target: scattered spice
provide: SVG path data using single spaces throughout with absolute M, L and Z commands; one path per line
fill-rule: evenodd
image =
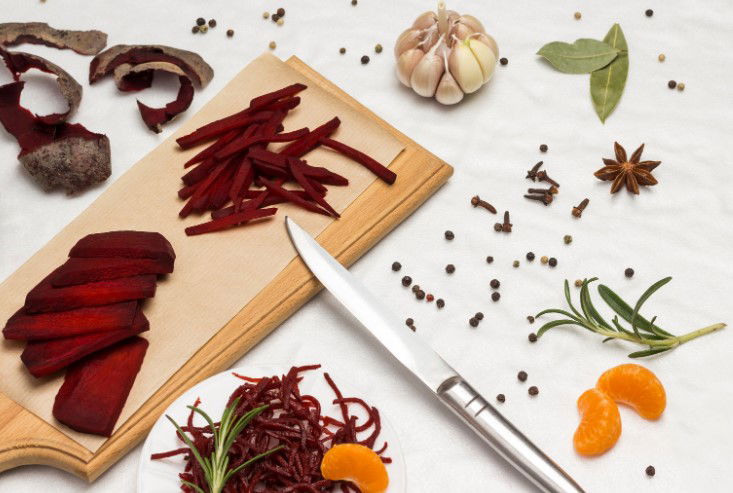
M 405 322 L 408 327 L 412 326 L 414 324 L 414 320 L 411 318 L 407 318 Z
M 272 50 L 276 49 L 277 45 L 275 41 L 271 41 L 268 46 L 269 46 L 269 49 Z
M 483 200 L 477 195 L 472 197 L 470 202 L 473 207 L 481 207 L 485 209 L 494 214 L 498 213 L 494 206 L 487 202 Z
M 576 279 L 574 283 L 575 287 L 579 288 L 582 287 L 583 283 L 583 280 L 579 279 Z
M 654 12 L 653 11 L 652 9 L 648 9 L 645 11 L 645 15 L 648 17 L 652 17 Z
M 489 264 L 493 263 L 494 260 L 493 256 L 487 256 L 486 258 L 486 262 Z
M 278 8 L 276 12 L 278 16 L 282 17 L 285 16 L 285 9 L 281 7 L 282 8 Z
M 474 328 L 478 326 L 479 322 L 479 320 L 474 317 L 473 317 L 469 319 L 469 325 Z
M 427 294 L 426 299 L 427 302 L 431 302 L 434 301 L 434 295 L 432 294 Z
M 356 6 L 358 2 L 356 1 L 358 0 L 351 0 L 351 4 L 352 6 Z
M 493 289 L 498 289 L 500 286 L 500 281 L 497 279 L 492 279 L 490 282 L 490 287 Z
M 580 20 L 582 16 L 581 12 L 576 12 L 574 13 L 574 17 L 576 20 Z
M 262 15 L 263 19 L 268 19 L 270 15 L 269 12 L 265 11 Z
M 424 299 L 426 295 L 426 293 L 422 290 L 418 290 L 415 294 L 417 299 L 420 300 Z
M 546 256 L 542 256 L 540 259 L 540 262 L 543 264 L 547 264 L 549 260 L 550 259 Z
M 455 266 L 452 264 L 447 264 L 445 268 L 446 273 L 451 274 L 453 274 L 455 271 Z
M 523 370 L 518 372 L 517 377 L 519 381 L 524 382 L 527 380 L 528 376 L 528 375 L 526 371 Z
M 526 254 L 526 259 L 531 262 L 535 259 L 535 254 L 531 251 Z
M 651 465 L 649 465 L 645 470 L 646 475 L 650 477 L 651 477 L 655 476 L 656 470 L 655 472 L 655 467 Z
M 284 19 L 282 18 L 278 18 L 276 22 L 276 23 L 278 26 L 282 26 L 284 23 Z
M 625 185 L 628 191 L 635 194 L 639 194 L 639 185 L 646 186 L 652 186 L 658 183 L 656 179 L 652 176 L 652 171 L 662 162 L 658 161 L 640 161 L 644 147 L 644 143 L 628 158 L 625 150 L 618 142 L 614 142 L 615 155 L 616 160 L 603 158 L 605 166 L 594 173 L 597 178 L 604 181 L 614 181 L 610 191 L 612 194 L 617 192 Z
M 564 243 L 567 245 L 571 244 L 573 240 L 573 237 L 570 235 L 565 235 L 563 238 Z
M 445 301 L 442 299 L 440 298 L 436 300 L 436 306 L 440 309 L 442 309 L 445 305 Z
M 578 205 L 574 207 L 573 208 L 571 213 L 574 217 L 579 218 L 581 217 L 583 212 L 589 203 L 589 199 L 588 198 L 584 198 L 579 205 Z
M 510 221 L 510 216 L 509 211 L 505 211 L 504 214 L 504 219 L 502 225 L 502 232 L 511 233 L 512 231 L 512 224 Z
M 451 240 L 455 239 L 453 238 L 455 237 L 453 232 L 449 230 L 446 230 L 444 234 L 445 239 L 450 241 Z
M 215 28 L 217 24 L 217 21 L 214 19 L 210 19 L 208 22 L 208 26 L 212 28 Z
M 539 147 L 540 152 L 544 153 L 548 151 L 548 146 L 545 144 L 541 144 Z
M 377 44 L 375 47 L 375 52 L 378 54 L 382 52 L 383 50 L 383 48 L 381 44 Z
M 558 262 L 556 258 L 552 257 L 550 257 L 548 263 L 550 267 L 556 267 Z
M 539 181 L 543 181 L 549 183 L 554 186 L 556 187 L 560 187 L 560 184 L 548 176 L 547 172 L 543 170 L 537 172 L 537 178 Z
M 539 390 L 537 386 L 530 386 L 528 390 L 528 394 L 531 396 L 535 396 L 539 394 Z
M 404 287 L 409 287 L 412 282 L 412 278 L 409 276 L 404 276 L 401 281 L 401 282 Z
M 370 60 L 369 56 L 365 55 L 363 55 L 360 60 L 362 65 L 367 64 L 368 64 Z
M 514 260 L 512 265 L 513 265 L 514 268 L 518 268 L 520 265 L 520 264 L 519 260 Z
M 685 87 L 685 84 L 682 82 L 681 82 L 677 84 L 677 87 L 678 91 L 684 91 Z
M 199 26 L 205 25 L 206 21 L 204 18 L 200 17 L 196 20 L 196 24 Z
M 494 224 L 494 230 L 497 232 L 501 232 L 502 230 L 502 224 L 498 222 Z
M 634 273 L 634 270 L 631 268 L 626 268 L 624 272 L 625 276 L 628 278 L 629 278 L 633 277 Z
M 391 267 L 394 272 L 398 272 L 401 268 L 402 267 L 400 263 L 396 261 L 394 262 L 393 262 Z
M 501 393 L 496 396 L 497 401 L 501 403 L 504 403 L 506 399 L 504 394 L 501 394 Z
M 480 321 L 483 320 L 484 316 L 485 315 L 481 312 L 478 312 L 473 316 Z
M 417 293 L 420 289 L 420 286 L 416 284 L 411 288 L 411 290 L 413 293 Z
M 492 293 L 491 296 L 492 301 L 496 302 L 499 301 L 501 295 L 500 294 L 500 293 L 495 291 L 495 292 Z
M 658 57 L 659 62 L 664 62 L 666 58 L 665 54 L 661 53 L 663 54 L 659 54 Z
M 529 316 L 527 316 L 527 321 L 531 324 L 533 324 L 535 321 L 535 317 L 531 315 Z
M 272 14 L 271 18 L 273 22 L 277 23 L 277 22 L 280 18 L 280 16 L 279 16 L 275 13 L 276 14 Z
M 345 47 L 341 47 L 339 50 L 339 53 L 343 55 L 344 54 L 346 53 L 346 49 Z
M 677 84 L 676 81 L 672 80 L 669 80 L 667 84 L 668 86 L 668 88 L 673 89 L 675 88 Z
M 506 66 L 508 63 L 509 62 L 507 58 L 505 57 L 501 57 L 499 61 L 502 66 Z
M 543 165 L 543 161 L 538 161 L 529 171 L 528 169 L 526 179 L 531 179 L 532 181 L 536 181 L 539 168 Z
M 537 340 L 537 336 L 535 333 L 531 333 L 528 335 L 528 339 L 530 343 L 535 343 Z
M 195 34 L 199 32 L 199 26 L 195 25 L 194 25 L 191 30 L 193 31 L 191 32 Z
M 546 206 L 553 202 L 553 196 L 550 194 L 534 195 L 536 194 L 525 194 L 524 197 L 530 200 L 532 200 L 540 202 L 544 205 Z
M 227 37 L 233 37 L 234 33 L 234 30 L 232 29 L 228 29 L 226 33 Z
M 202 33 L 206 33 L 208 30 L 208 26 L 204 25 L 200 26 L 199 27 L 199 31 Z

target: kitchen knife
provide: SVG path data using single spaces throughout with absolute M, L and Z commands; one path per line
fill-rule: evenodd
M 314 275 L 335 298 L 348 309 L 375 338 L 403 365 L 410 371 L 502 457 L 535 484 L 539 490 L 550 493 L 576 493 L 584 491 L 573 479 L 507 420 L 418 336 L 404 327 L 400 320 L 386 309 L 357 279 L 290 218 L 286 217 L 286 227 L 291 240 L 302 259 Z

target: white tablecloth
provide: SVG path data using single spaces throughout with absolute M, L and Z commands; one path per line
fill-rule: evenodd
M 195 96 L 191 115 L 273 39 L 280 57 L 296 54 L 387 120 L 456 168 L 450 183 L 354 267 L 353 271 L 403 317 L 414 317 L 419 334 L 490 399 L 501 391 L 508 399 L 499 409 L 591 491 L 723 491 L 730 488 L 725 471 L 733 454 L 731 328 L 642 363 L 657 373 L 668 391 L 668 408 L 659 422 L 646 422 L 629 409 L 621 409 L 624 433 L 613 451 L 591 461 L 574 454 L 571 437 L 577 424 L 576 399 L 607 368 L 625 362 L 632 346 L 610 343 L 580 329 L 557 329 L 537 344 L 528 344 L 526 315 L 549 306 L 562 307 L 561 281 L 592 275 L 634 300 L 651 283 L 670 274 L 676 279 L 653 298 L 647 310 L 674 333 L 732 319 L 730 304 L 733 164 L 730 157 L 733 63 L 733 9 L 727 0 L 647 2 L 449 2 L 449 7 L 477 15 L 495 37 L 509 65 L 498 68 L 490 85 L 455 108 L 444 108 L 418 97 L 399 85 L 393 74 L 392 41 L 430 2 L 361 0 L 356 8 L 349 1 L 215 2 L 109 2 L 1 0 L 3 20 L 46 21 L 59 28 L 97 28 L 110 33 L 109 44 L 157 42 L 198 51 L 217 71 L 211 86 Z M 406 457 L 409 491 L 531 491 L 531 487 L 449 414 L 380 349 L 355 329 L 355 321 L 327 294 L 321 294 L 280 327 L 237 364 L 320 363 L 340 374 L 349 374 L 398 428 Z M 172 122 L 161 135 L 152 135 L 142 124 L 132 97 L 119 94 L 109 80 L 89 88 L 75 120 L 109 135 L 113 150 L 113 175 L 108 182 L 77 197 L 42 193 L 16 162 L 17 147 L 12 137 L 0 131 L 0 280 L 10 274 L 99 195 L 113 181 L 177 127 Z M 594 114 L 588 93 L 588 75 L 561 75 L 534 54 L 546 41 L 602 38 L 614 22 L 620 22 L 630 46 L 630 72 L 623 100 L 604 126 Z M 63 472 L 38 465 L 0 473 L 0 491 L 108 492 L 131 491 L 140 453 L 138 447 L 91 485 Z M 592 174 L 611 153 L 616 139 L 631 152 L 644 141 L 646 158 L 663 161 L 655 172 L 659 185 L 634 197 L 624 191 L 614 196 Z M 541 158 L 563 190 L 549 208 L 523 199 L 525 170 Z M 26 45 L 21 49 L 45 55 L 85 82 L 89 58 L 65 51 Z M 496 218 L 468 205 L 476 192 L 512 215 L 515 230 L 508 236 L 491 230 Z M 445 310 L 417 301 L 398 282 L 405 273 L 447 303 Z M 53 84 L 34 84 L 22 100 L 37 112 L 50 109 L 35 97 L 55 92 Z M 203 37 L 189 33 L 198 16 L 217 19 L 219 26 Z M 148 104 L 169 101 L 174 82 L 139 96 Z M 555 269 L 523 260 L 527 251 L 559 258 Z M 262 10 L 287 9 L 283 27 L 261 19 Z M 572 219 L 569 209 L 587 195 L 591 201 L 582 220 Z M 491 303 L 488 282 L 495 277 L 502 281 L 500 302 Z M 486 317 L 476 330 L 466 321 L 478 310 Z M 687 84 L 684 93 L 666 88 L 669 78 Z M 448 262 L 457 265 L 455 275 L 447 276 L 443 269 Z M 652 463 L 658 475 L 647 479 L 643 470 Z M 395 259 L 405 266 L 397 275 L 389 269 Z M 452 243 L 442 239 L 446 228 L 456 232 Z M 538 397 L 527 396 L 528 385 L 539 386 Z M 523 385 L 515 376 L 521 369 L 530 375 Z M 637 270 L 632 280 L 623 277 L 626 266 Z M 382 55 L 372 53 L 376 42 L 385 46 Z M 358 62 L 362 54 L 371 55 L 367 67 Z M 564 234 L 574 235 L 571 246 L 563 245 Z M 550 146 L 546 155 L 537 151 L 541 142 Z M 231 40 L 223 33 L 231 27 L 237 32 Z M 643 15 L 646 8 L 655 8 L 652 19 Z M 512 269 L 512 260 L 523 259 L 519 269 Z

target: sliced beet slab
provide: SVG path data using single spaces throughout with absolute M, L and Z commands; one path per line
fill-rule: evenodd
M 69 253 L 69 257 L 89 258 L 110 257 L 143 258 L 166 260 L 173 264 L 175 256 L 172 246 L 164 236 L 156 232 L 130 231 L 112 231 L 108 232 L 90 234 L 79 240 Z
M 2 334 L 6 339 L 23 340 L 43 340 L 70 337 L 83 334 L 103 332 L 130 328 L 139 308 L 138 302 L 132 301 L 103 306 L 82 308 L 66 311 L 35 314 L 27 314 L 23 308 L 16 312 L 7 322 Z
M 88 355 L 110 346 L 120 341 L 136 335 L 149 329 L 149 322 L 140 309 L 137 314 L 131 327 L 113 331 L 82 335 L 47 341 L 39 341 L 29 342 L 21 355 L 21 359 L 31 374 L 38 378 L 51 374 L 75 362 Z
M 53 408 L 53 415 L 58 421 L 79 432 L 110 436 L 122 410 L 142 364 L 148 345 L 147 340 L 139 337 L 134 337 L 97 353 L 77 363 L 68 370 L 63 383 L 56 396 Z
M 27 294 L 24 309 L 29 313 L 53 312 L 69 310 L 84 307 L 98 306 L 153 297 L 156 289 L 156 275 L 150 275 L 130 277 L 103 281 L 59 288 L 54 288 L 51 283 L 51 279 L 59 269 L 56 269 Z
M 173 269 L 173 262 L 163 259 L 127 258 L 122 257 L 104 258 L 78 258 L 74 257 L 67 260 L 62 266 L 57 269 L 51 279 L 53 287 L 61 287 L 135 276 L 153 274 L 157 275 L 171 273 Z

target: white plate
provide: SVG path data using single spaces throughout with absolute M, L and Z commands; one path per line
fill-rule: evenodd
M 137 489 L 138 493 L 177 493 L 181 491 L 178 475 L 183 469 L 184 462 L 181 456 L 154 461 L 150 459 L 151 454 L 175 449 L 185 446 L 176 438 L 172 424 L 164 417 L 166 413 L 179 423 L 184 423 L 189 415 L 188 405 L 192 405 L 196 398 L 200 398 L 202 402 L 201 407 L 216 420 L 215 416 L 220 416 L 230 395 L 244 381 L 232 375 L 233 372 L 252 377 L 279 375 L 286 374 L 290 367 L 257 366 L 234 368 L 210 377 L 188 390 L 172 403 L 154 425 L 142 448 L 138 472 Z M 397 434 L 388 419 L 380 412 L 382 430 L 377 441 L 378 447 L 386 440 L 389 444 L 387 455 L 392 458 L 392 463 L 387 465 L 390 481 L 388 493 L 402 493 L 406 492 L 405 465 Z M 321 402 L 323 414 L 338 417 L 340 413 L 338 406 L 329 404 L 334 398 L 333 392 L 323 377 L 324 368 L 318 370 L 305 372 L 300 388 L 303 393 L 313 395 Z M 329 372 L 337 385 L 345 396 L 358 396 L 379 409 L 379 404 L 352 386 L 348 379 Z M 359 406 L 352 406 L 353 411 L 361 418 Z M 196 424 L 202 419 L 197 417 Z

